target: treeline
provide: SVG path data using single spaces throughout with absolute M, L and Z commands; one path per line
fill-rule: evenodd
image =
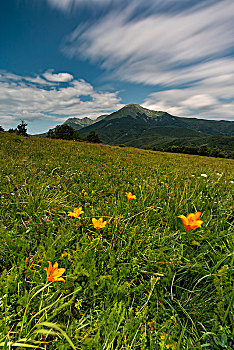
M 216 148 L 218 147 L 212 148 L 208 147 L 208 146 L 209 145 L 205 144 L 200 146 L 195 146 L 183 145 L 177 146 L 173 145 L 166 148 L 155 148 L 157 147 L 152 148 L 152 150 L 157 151 L 169 152 L 176 153 L 181 153 L 194 155 L 198 155 L 211 157 L 224 158 L 234 159 L 234 151 L 228 150 L 223 150 Z
M 86 141 L 92 143 L 102 143 L 95 131 L 91 131 L 87 136 L 82 139 L 79 134 L 74 128 L 69 125 L 65 124 L 61 125 L 59 125 L 54 128 L 49 130 L 46 137 L 54 139 L 70 140 L 81 141 Z M 14 129 L 13 128 L 8 130 L 9 133 L 14 133 L 18 135 L 24 136 L 28 136 L 26 126 L 28 125 L 23 121 L 16 127 L 18 128 Z M 0 128 L 0 132 L 4 132 L 5 131 L 1 125 Z
M 14 133 L 18 135 L 24 136 L 28 136 L 27 131 L 27 125 L 24 121 L 23 119 L 20 124 L 14 129 L 12 128 L 7 131 L 10 133 Z M 0 131 L 3 132 L 5 131 L 3 127 L 1 125 L 0 127 Z
M 69 125 L 65 124 L 64 124 L 56 126 L 54 129 L 50 129 L 47 134 L 47 137 L 50 138 L 55 139 L 72 140 L 81 141 L 85 141 L 93 143 L 102 143 L 95 131 L 91 131 L 87 136 L 82 139 L 81 138 L 79 134 L 74 128 Z

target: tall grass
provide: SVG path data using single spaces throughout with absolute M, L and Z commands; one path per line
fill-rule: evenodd
M 233 214 L 232 210 L 233 160 L 164 153 L 73 142 L 22 137 L 0 133 L 1 167 L 0 172 L 0 274 L 0 348 L 77 349 L 208 349 L 232 349 L 233 296 L 232 292 L 233 248 Z M 186 232 L 178 215 L 201 211 L 202 228 Z M 65 282 L 47 282 L 44 268 L 48 266 L 48 261 L 55 262 L 66 269 L 64 274 Z M 92 224 L 93 217 L 107 220 L 106 228 L 96 231 Z M 82 206 L 84 213 L 79 220 L 68 216 L 67 212 Z M 128 191 L 136 195 L 136 199 L 128 201 L 125 195 Z

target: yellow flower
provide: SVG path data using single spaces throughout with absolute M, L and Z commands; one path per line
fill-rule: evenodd
M 61 281 L 65 282 L 65 280 L 61 277 L 60 276 L 64 273 L 65 269 L 66 268 L 58 268 L 58 264 L 56 261 L 53 267 L 50 261 L 48 261 L 49 265 L 48 269 L 46 268 L 43 269 L 47 272 L 47 281 Z
M 103 223 L 103 218 L 98 219 L 98 220 L 94 218 L 93 217 L 92 221 L 94 228 L 97 229 L 97 230 L 105 227 L 107 222 L 105 220 Z
M 78 208 L 74 208 L 73 211 L 74 212 L 68 212 L 68 216 L 74 217 L 79 219 L 79 220 L 81 219 L 80 216 L 83 212 L 84 214 L 84 211 L 82 211 L 82 207 Z
M 178 216 L 182 221 L 186 230 L 187 231 L 188 231 L 192 229 L 196 229 L 197 228 L 202 226 L 200 225 L 204 222 L 200 220 L 199 219 L 201 215 L 201 212 L 197 212 L 195 213 L 191 213 L 187 215 L 187 217 L 183 216 L 185 215 L 180 215 Z
M 129 201 L 137 198 L 136 197 L 135 194 L 134 196 L 131 192 L 127 193 L 126 191 L 126 196 L 128 200 Z

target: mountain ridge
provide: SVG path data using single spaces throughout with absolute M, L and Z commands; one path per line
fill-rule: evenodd
M 91 125 L 101 120 L 107 116 L 108 115 L 102 115 L 96 118 L 97 119 L 92 119 L 88 117 L 80 118 L 72 117 L 67 119 L 63 124 L 66 124 L 72 126 L 75 130 L 79 130 L 84 127 Z
M 69 118 L 63 123 L 69 125 L 79 132 L 82 138 L 88 135 L 91 131 L 95 131 L 104 144 L 115 145 L 123 144 L 129 146 L 143 148 L 165 148 L 171 145 L 190 144 L 200 144 L 201 140 L 209 142 L 213 145 L 214 143 L 210 137 L 217 137 L 217 147 L 221 146 L 225 143 L 229 146 L 233 145 L 232 141 L 227 138 L 234 137 L 234 121 L 229 121 L 221 120 L 219 121 L 194 118 L 178 117 L 163 111 L 156 111 L 148 109 L 137 104 L 128 104 L 120 109 L 107 115 L 102 115 L 94 120 L 90 118 L 86 117 L 82 119 L 78 118 Z
M 217 121 L 193 118 L 177 117 L 163 111 L 155 111 L 147 109 L 139 105 L 131 104 L 125 106 L 119 110 L 108 115 L 101 120 L 91 125 L 85 127 L 79 130 L 80 136 L 85 137 L 89 132 L 94 131 L 98 134 L 103 143 L 113 145 L 124 144 L 130 146 L 143 148 L 158 147 L 166 147 L 172 142 L 181 144 L 181 139 L 187 140 L 193 138 L 194 143 L 197 139 L 213 136 L 218 136 L 227 137 L 234 136 L 234 122 L 224 121 Z

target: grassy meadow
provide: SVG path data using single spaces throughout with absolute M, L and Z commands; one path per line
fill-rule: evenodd
M 68 141 L 22 137 L 6 133 L 0 133 L 0 152 L 1 156 L 0 181 L 0 349 L 45 349 L 49 350 L 72 349 L 122 350 L 129 349 L 177 350 L 184 349 L 233 349 L 232 325 L 233 317 L 232 269 L 233 263 L 233 160 L 165 153 Z M 202 212 L 200 220 L 204 221 L 200 228 L 187 231 L 178 215 L 198 212 Z M 65 281 L 47 281 L 46 269 L 49 261 L 53 264 L 57 262 L 59 268 L 66 269 L 62 276 Z M 107 225 L 101 229 L 94 229 L 92 218 L 103 218 Z M 81 207 L 84 212 L 79 219 L 68 216 L 68 212 Z M 132 192 L 137 198 L 128 201 L 125 192 Z

